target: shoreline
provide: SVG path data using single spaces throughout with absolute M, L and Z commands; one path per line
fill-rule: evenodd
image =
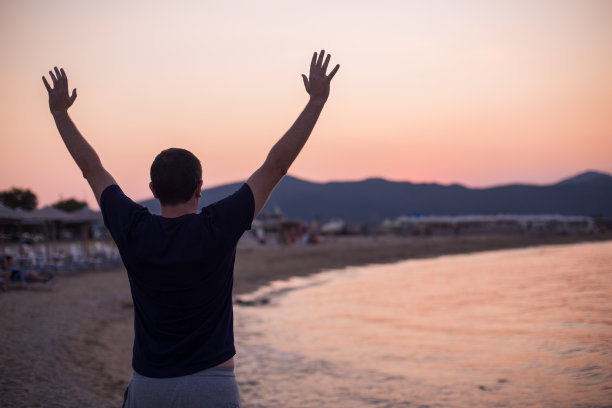
M 478 235 L 479 236 L 409 237 L 383 236 L 364 236 L 329 238 L 323 243 L 308 245 L 270 246 L 238 246 L 235 269 L 234 295 L 242 295 L 250 293 L 277 280 L 286 280 L 293 277 L 302 277 L 333 269 L 340 269 L 351 266 L 392 263 L 405 260 L 431 258 L 446 255 L 465 254 L 495 250 L 523 248 L 547 245 L 557 245 L 587 242 L 599 242 L 612 239 L 612 236 L 596 237 L 587 235 L 554 236 Z
M 132 374 L 130 361 L 133 337 L 133 307 L 127 276 L 122 266 L 111 270 L 86 272 L 68 276 L 60 276 L 53 285 L 30 286 L 30 290 L 14 290 L 0 293 L 0 318 L 2 322 L 0 333 L 0 390 L 11 390 L 3 396 L 3 406 L 42 406 L 68 407 L 75 406 L 120 406 L 124 390 Z M 235 296 L 253 292 L 275 281 L 314 274 L 321 271 L 360 265 L 390 263 L 402 260 L 429 258 L 445 255 L 537 246 L 608 241 L 610 236 L 600 239 L 582 236 L 554 237 L 479 236 L 465 237 L 404 238 L 400 237 L 344 237 L 313 245 L 300 245 L 271 247 L 242 245 L 238 248 L 235 271 Z

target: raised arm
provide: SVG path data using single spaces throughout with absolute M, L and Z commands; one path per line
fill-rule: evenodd
M 309 77 L 302 75 L 303 81 L 310 98 L 305 108 L 291 127 L 284 135 L 272 148 L 262 166 L 255 171 L 247 181 L 253 193 L 255 201 L 254 218 L 260 213 L 274 188 L 286 173 L 308 139 L 329 95 L 331 80 L 339 69 L 339 65 L 335 66 L 328 76 L 326 73 L 330 59 L 330 54 L 325 59 L 325 51 L 321 50 L 320 54 L 314 53 L 311 61 Z
M 53 89 L 49 84 L 43 75 L 42 79 L 49 95 L 49 106 L 59 132 L 69 152 L 88 182 L 94 193 L 96 199 L 100 204 L 100 197 L 104 189 L 108 186 L 116 183 L 112 176 L 105 170 L 96 152 L 82 136 L 69 116 L 67 110 L 74 102 L 77 96 L 75 88 L 69 96 L 68 80 L 63 68 L 59 70 L 56 66 L 53 71 L 48 71 L 53 84 Z

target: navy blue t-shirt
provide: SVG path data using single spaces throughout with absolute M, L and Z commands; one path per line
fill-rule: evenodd
M 151 214 L 148 209 L 127 198 L 118 185 L 111 185 L 103 191 L 100 201 L 104 222 L 116 243 L 128 274 L 134 305 L 134 322 L 135 334 L 132 365 L 135 371 L 143 376 L 165 378 L 187 375 L 215 366 L 231 358 L 235 353 L 233 331 L 232 292 L 234 263 L 237 243 L 244 231 L 250 229 L 254 213 L 254 197 L 248 185 L 244 184 L 231 196 L 203 208 L 199 214 L 188 214 L 173 219 Z

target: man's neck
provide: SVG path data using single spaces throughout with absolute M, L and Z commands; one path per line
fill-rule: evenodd
M 197 212 L 197 204 L 195 205 L 190 201 L 188 202 L 175 205 L 171 205 L 161 206 L 161 216 L 168 218 L 175 218 L 179 217 L 183 215 L 195 213 Z

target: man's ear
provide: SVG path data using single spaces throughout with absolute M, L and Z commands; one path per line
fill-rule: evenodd
M 202 195 L 202 190 L 203 182 L 204 181 L 200 180 L 196 188 L 195 195 L 195 196 L 198 200 L 200 199 Z
M 158 197 L 153 186 L 152 182 L 150 182 L 149 185 L 149 187 L 151 191 L 153 194 L 154 198 L 156 198 L 157 200 Z

